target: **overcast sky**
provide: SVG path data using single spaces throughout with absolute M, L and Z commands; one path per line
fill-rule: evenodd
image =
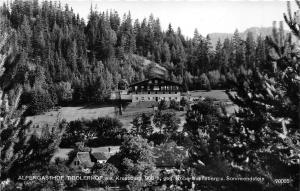
M 143 19 L 145 16 L 147 19 L 152 12 L 155 18 L 158 17 L 164 30 L 166 29 L 170 22 L 175 30 L 180 25 L 183 34 L 191 37 L 193 34 L 196 27 L 202 35 L 215 32 L 228 32 L 232 33 L 237 28 L 240 32 L 252 26 L 263 27 L 271 26 L 274 20 L 278 21 L 283 20 L 283 13 L 286 12 L 286 2 L 281 0 L 265 1 L 252 1 L 242 0 L 236 1 L 221 0 L 217 1 L 185 0 L 61 0 L 62 4 L 68 3 L 69 5 L 73 7 L 74 12 L 79 13 L 81 17 L 86 19 L 89 13 L 91 2 L 99 11 L 103 11 L 112 9 L 117 10 L 122 18 L 123 14 L 130 11 L 133 19 Z

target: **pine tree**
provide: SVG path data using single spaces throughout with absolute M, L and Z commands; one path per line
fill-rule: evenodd
M 46 129 L 39 135 L 31 131 L 30 123 L 26 123 L 23 114 L 25 107 L 20 110 L 18 109 L 20 97 L 22 93 L 22 89 L 20 86 L 16 91 L 15 97 L 11 98 L 1 89 L 1 99 L 0 104 L 3 109 L 1 112 L 1 124 L 0 128 L 1 140 L 0 148 L 1 154 L 1 158 L 0 162 L 1 166 L 1 182 L 7 180 L 18 181 L 18 176 L 26 174 L 27 175 L 32 173 L 37 170 L 42 170 L 47 165 L 48 165 L 60 141 L 60 128 L 55 125 L 52 130 Z M 12 59 L 6 59 L 13 55 L 14 57 L 12 46 L 14 43 L 14 39 L 15 31 L 1 24 L 0 33 L 0 49 L 4 54 L 0 54 L 1 79 L 5 71 L 4 62 L 6 67 L 13 67 L 9 64 Z M 0 21 L 4 18 L 0 14 L 1 18 Z M 0 87 L 4 87 L 2 83 Z
M 239 30 L 236 30 L 232 38 L 233 53 L 231 54 L 233 55 L 235 60 L 234 61 L 234 65 L 231 66 L 238 67 L 243 65 L 244 66 L 246 61 L 245 54 L 245 44 L 240 35 L 238 31 Z
M 213 65 L 213 69 L 217 69 L 220 70 L 223 64 L 222 62 L 222 58 L 223 54 L 221 53 L 223 53 L 222 49 L 222 45 L 220 39 L 218 39 L 215 50 L 215 53 Z
M 254 39 L 253 34 L 252 32 L 248 32 L 247 34 L 246 43 L 246 53 L 245 51 L 246 57 L 246 66 L 253 66 L 255 63 L 255 49 L 256 47 Z
M 255 62 L 256 62 L 258 66 L 263 63 L 265 63 L 267 58 L 267 49 L 265 41 L 262 36 L 258 36 L 257 39 L 256 45 L 257 43 L 256 52 L 256 57 Z
M 232 82 L 236 90 L 236 95 L 228 94 L 231 100 L 240 107 L 240 108 L 234 119 L 234 122 L 224 134 L 228 148 L 231 152 L 232 164 L 237 165 L 243 171 L 249 171 L 253 173 L 257 173 L 265 177 L 267 181 L 274 182 L 275 177 L 292 177 L 292 182 L 289 186 L 290 190 L 297 190 L 299 183 L 299 171 L 294 169 L 299 169 L 300 154 L 299 139 L 300 141 L 299 124 L 300 99 L 299 94 L 300 89 L 299 76 L 299 66 L 298 68 L 299 57 L 297 54 L 298 44 L 292 45 L 291 36 L 283 34 L 283 29 L 280 35 L 274 27 L 273 37 L 267 39 L 269 46 L 269 59 L 262 66 L 254 68 L 253 72 L 239 75 L 236 82 Z M 287 23 L 293 32 L 300 38 L 298 30 L 295 26 L 298 24 L 295 18 L 285 16 Z

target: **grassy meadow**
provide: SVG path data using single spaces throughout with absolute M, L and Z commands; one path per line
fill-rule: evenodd
M 74 106 L 62 107 L 55 110 L 50 111 L 40 115 L 32 116 L 27 118 L 28 121 L 32 121 L 35 126 L 53 125 L 58 119 L 64 119 L 67 121 L 73 121 L 79 119 L 94 119 L 100 117 L 106 117 L 104 116 L 114 117 L 118 118 L 123 124 L 124 128 L 130 129 L 133 118 L 137 115 L 143 113 L 153 113 L 153 107 L 154 102 L 143 102 L 141 103 L 131 103 L 125 107 L 124 106 L 122 115 L 116 115 L 116 110 L 115 106 L 106 105 L 104 106 L 91 105 L 85 106 Z M 200 90 L 196 91 L 190 91 L 191 96 L 200 97 L 207 97 L 215 99 L 224 102 L 229 102 L 228 97 L 224 90 L 215 90 L 209 91 Z M 184 116 L 185 118 L 185 112 L 181 112 L 177 111 L 176 114 L 181 120 L 181 127 L 185 121 Z M 228 105 L 227 111 L 232 114 L 237 107 L 233 105 Z
M 95 119 L 99 117 L 104 117 L 106 116 L 118 118 L 126 129 L 130 130 L 132 125 L 131 123 L 134 117 L 142 113 L 152 113 L 154 112 L 153 108 L 154 102 L 143 102 L 139 103 L 131 103 L 125 107 L 123 109 L 122 115 L 116 114 L 116 107 L 107 105 L 103 106 L 92 105 L 84 106 L 74 106 L 62 107 L 55 110 L 50 111 L 40 115 L 32 116 L 27 118 L 28 121 L 32 121 L 34 126 L 38 126 L 41 127 L 47 125 L 51 126 L 55 124 L 58 119 L 64 119 L 67 121 L 73 121 L 79 119 Z M 229 102 L 228 97 L 225 92 L 226 91 L 220 90 L 204 91 L 191 91 L 190 94 L 197 97 L 207 97 L 215 99 L 224 102 Z M 60 148 L 55 154 L 54 158 L 58 157 L 66 160 L 67 154 L 73 149 L 64 149 Z M 175 111 L 176 115 L 180 118 L 181 122 L 180 123 L 179 131 L 181 131 L 185 122 L 185 111 Z M 92 148 L 94 152 L 100 151 L 106 153 L 108 152 L 108 147 L 99 147 L 97 148 Z M 237 107 L 233 105 L 229 105 L 227 111 L 232 114 Z M 115 146 L 111 146 L 111 154 L 117 152 L 119 148 Z M 38 133 L 41 128 L 35 128 Z M 155 127 L 154 131 L 159 131 Z

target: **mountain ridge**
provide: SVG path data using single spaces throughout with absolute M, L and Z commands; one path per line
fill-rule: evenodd
M 249 28 L 248 28 L 242 32 L 239 32 L 243 40 L 246 40 L 247 34 L 248 32 L 252 32 L 253 34 L 254 39 L 255 39 L 260 35 L 264 37 L 265 36 L 272 35 L 273 27 L 251 27 Z M 217 33 L 210 33 L 208 34 L 211 40 L 212 46 L 215 48 L 216 45 L 218 40 L 220 39 L 222 43 L 227 38 L 232 38 L 233 34 L 234 33 L 221 33 L 215 32 Z M 285 32 L 288 33 L 288 31 Z

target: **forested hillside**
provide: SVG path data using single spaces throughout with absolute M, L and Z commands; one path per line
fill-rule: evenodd
M 38 0 L 28 1 L 17 0 L 8 5 L 4 4 L 1 9 L 8 25 L 16 31 L 15 40 L 15 48 L 20 56 L 14 60 L 14 67 L 9 68 L 5 75 L 5 89 L 10 89 L 20 83 L 24 88 L 24 93 L 21 100 L 23 104 L 30 104 L 28 114 L 35 114 L 57 105 L 88 102 L 103 102 L 112 90 L 117 89 L 123 86 L 124 81 L 130 83 L 157 75 L 154 68 L 166 69 L 163 77 L 183 83 L 186 89 L 197 89 L 228 88 L 227 79 L 234 80 L 240 71 L 246 71 L 249 66 L 259 65 L 266 60 L 266 44 L 263 36 L 254 37 L 251 32 L 247 33 L 246 41 L 242 38 L 238 31 L 235 31 L 233 37 L 217 42 L 214 50 L 209 36 L 202 36 L 196 29 L 193 38 L 187 38 L 181 32 L 180 28 L 174 29 L 170 23 L 166 30 L 161 27 L 159 18 L 150 15 L 148 19 L 134 20 L 129 13 L 121 16 L 115 11 L 98 12 L 91 7 L 87 22 L 83 20 L 80 15 L 74 13 L 71 7 L 50 1 L 38 2 Z M 145 66 L 140 64 L 144 58 L 153 62 Z M 15 94 L 12 90 L 10 94 Z

